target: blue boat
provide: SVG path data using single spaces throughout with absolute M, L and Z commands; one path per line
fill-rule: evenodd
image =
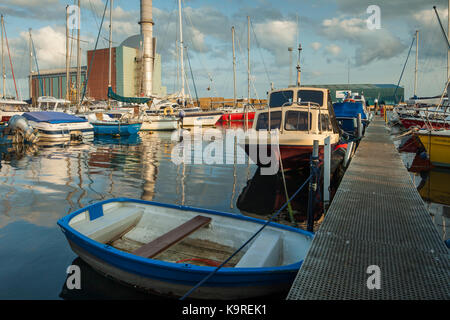
M 361 114 L 361 118 L 364 126 L 366 126 L 368 122 L 368 115 L 366 111 L 365 107 L 362 102 L 358 101 L 345 101 L 341 102 L 333 103 L 334 112 L 339 125 L 342 130 L 348 133 L 353 134 L 357 128 L 355 127 L 355 123 L 354 119 L 358 119 L 358 114 Z
M 112 118 L 107 114 L 100 113 L 96 113 L 82 116 L 87 119 L 94 128 L 94 133 L 97 135 L 106 135 L 127 136 L 134 135 L 138 133 L 142 125 L 142 121 L 133 120 L 129 119 L 116 119 Z
M 213 271 L 216 267 L 256 233 L 266 221 L 245 216 L 204 209 L 125 198 L 117 198 L 99 202 L 78 210 L 62 218 L 58 222 L 73 251 L 98 272 L 109 276 L 118 281 L 149 292 L 178 297 L 182 296 Z M 193 293 L 189 298 L 204 299 L 237 299 L 258 297 L 286 292 L 290 287 L 311 245 L 313 234 L 299 229 L 271 222 L 263 231 L 221 269 Z
M 102 121 L 90 122 L 94 128 L 94 133 L 97 135 L 118 135 L 123 136 L 136 135 L 139 131 L 142 125 L 142 122 L 132 123 L 122 122 L 118 120 L 116 121 Z

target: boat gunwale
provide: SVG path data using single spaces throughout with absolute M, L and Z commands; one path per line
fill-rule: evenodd
M 113 198 L 101 201 L 79 209 L 59 219 L 57 223 L 65 234 L 67 232 L 76 238 L 84 242 L 95 249 L 111 254 L 119 258 L 154 267 L 158 267 L 175 271 L 194 273 L 209 273 L 216 269 L 216 267 L 200 266 L 189 264 L 180 264 L 142 257 L 117 249 L 112 246 L 95 241 L 71 227 L 69 223 L 73 218 L 95 206 L 101 206 L 108 203 L 117 202 L 132 202 L 142 204 L 152 205 L 186 211 L 191 211 L 238 219 L 251 222 L 262 225 L 266 223 L 267 221 L 251 217 L 213 210 L 165 203 L 120 197 L 121 198 Z M 255 274 L 281 272 L 291 272 L 299 269 L 304 259 L 304 258 L 296 262 L 288 265 L 274 267 L 232 268 L 227 267 L 220 269 L 217 273 L 222 275 L 233 274 L 245 275 L 246 274 Z M 272 222 L 269 222 L 268 226 L 300 234 L 312 240 L 314 236 L 314 233 L 300 229 Z M 123 269 L 123 266 L 116 266 Z

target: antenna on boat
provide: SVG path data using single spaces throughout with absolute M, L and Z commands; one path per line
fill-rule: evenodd
M 296 66 L 297 72 L 297 87 L 299 87 L 301 83 L 301 73 L 300 60 L 302 48 L 300 43 L 299 45 L 298 50 L 298 55 L 297 68 Z

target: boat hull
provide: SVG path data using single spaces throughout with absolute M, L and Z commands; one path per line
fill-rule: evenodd
M 97 271 L 118 281 L 145 291 L 164 295 L 180 297 L 185 294 L 213 271 L 215 267 L 198 266 L 190 264 L 175 263 L 141 257 L 92 240 L 70 227 L 69 223 L 72 218 L 88 209 L 84 208 L 59 220 L 58 223 L 66 237 L 73 251 Z M 225 267 L 221 269 L 202 286 L 193 292 L 190 298 L 201 299 L 219 299 L 224 300 L 260 297 L 284 292 L 289 289 L 301 265 L 303 260 L 277 267 L 247 268 L 239 268 Z M 194 211 L 200 214 L 236 219 L 262 225 L 265 221 L 253 218 L 210 210 L 193 208 L 133 199 L 120 198 L 107 200 L 96 204 L 100 206 L 113 202 L 132 202 L 155 205 L 180 210 Z M 312 233 L 298 229 L 270 222 L 269 228 L 295 233 L 310 242 L 312 238 Z M 96 212 L 97 208 L 91 211 Z
M 58 124 L 52 124 L 43 122 L 39 123 L 29 121 L 31 127 L 38 130 L 39 143 L 43 143 L 47 142 L 52 143 L 65 143 L 69 142 L 73 140 L 88 141 L 92 141 L 94 138 L 94 128 L 87 122 L 78 123 Z
M 412 127 L 427 128 L 427 125 L 434 129 L 450 129 L 450 123 L 446 122 L 434 121 L 428 121 L 426 124 L 425 121 L 421 119 L 417 119 L 410 117 L 406 118 L 400 118 L 400 120 L 403 126 L 407 129 L 411 128 Z
M 177 129 L 178 127 L 178 120 L 166 120 L 162 119 L 160 120 L 144 121 L 140 130 L 143 131 L 172 131 Z
M 94 129 L 94 133 L 97 135 L 123 135 L 125 136 L 130 135 L 137 134 L 141 128 L 142 123 L 126 123 L 122 124 L 112 123 L 108 123 L 92 122 Z
M 77 255 L 99 273 L 125 285 L 132 286 L 141 291 L 171 297 L 181 297 L 211 272 L 204 272 L 188 278 L 185 272 L 169 272 L 156 267 L 148 267 L 142 275 L 137 273 L 141 266 L 131 266 L 130 270 L 126 270 L 116 265 L 115 261 L 115 257 L 109 257 L 98 252 L 92 252 L 80 246 L 74 241 L 68 240 L 71 248 Z M 284 274 L 279 274 L 275 283 L 275 275 L 269 276 L 274 279 L 269 284 L 261 285 L 256 284 L 243 286 L 242 280 L 246 278 L 247 283 L 253 280 L 251 277 L 237 276 L 234 283 L 230 282 L 231 278 L 222 286 L 219 285 L 211 286 L 206 285 L 199 288 L 192 294 L 191 298 L 200 299 L 205 299 L 226 300 L 251 298 L 272 295 L 289 290 L 290 287 L 295 278 L 296 272 L 287 272 Z M 154 277 L 161 274 L 165 277 Z M 301 265 L 299 265 L 297 271 Z
M 245 113 L 243 112 L 238 112 L 234 113 L 229 113 L 223 114 L 220 120 L 224 122 L 235 121 L 244 121 L 246 120 Z M 247 120 L 249 121 L 253 121 L 255 116 L 255 112 L 248 112 L 247 115 Z
M 291 170 L 305 167 L 309 165 L 313 147 L 309 145 L 279 145 L 279 151 L 277 146 L 277 148 L 272 149 L 271 145 L 267 145 L 267 149 L 261 149 L 262 155 L 267 154 L 267 157 L 272 157 L 272 155 L 278 159 L 280 159 L 280 151 L 281 153 L 281 158 L 284 171 L 285 170 Z M 269 165 L 260 156 L 260 149 L 259 145 L 253 145 L 245 144 L 245 151 L 254 163 L 261 167 L 268 167 Z M 319 146 L 319 159 L 323 159 L 324 150 L 323 146 Z M 331 145 L 332 150 L 336 145 Z M 256 152 L 250 152 L 250 150 L 256 150 Z
M 204 126 L 214 126 L 218 121 L 221 118 L 222 114 L 200 115 L 189 115 L 189 114 L 184 117 L 183 118 L 181 122 L 184 127 L 189 126 L 187 127 L 199 125 Z
M 437 132 L 433 134 L 419 133 L 418 132 L 418 136 L 426 150 L 430 160 L 432 164 L 437 166 L 444 167 L 450 167 L 450 156 L 449 158 L 450 150 L 450 134 L 444 135 L 443 133 L 442 135 Z

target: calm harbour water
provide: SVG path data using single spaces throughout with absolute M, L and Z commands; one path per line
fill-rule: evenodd
M 59 218 L 80 208 L 101 200 L 117 197 L 126 197 L 212 209 L 235 213 L 245 213 L 237 208 L 238 199 L 245 189 L 249 180 L 256 176 L 256 166 L 245 164 L 176 164 L 171 161 L 172 149 L 179 143 L 171 140 L 171 133 L 155 133 L 127 138 L 97 138 L 91 143 L 74 146 L 37 148 L 29 147 L 25 150 L 17 150 L 0 147 L 1 160 L 0 177 L 0 299 L 126 299 L 155 298 L 119 284 L 96 273 L 73 253 L 56 223 Z M 450 171 L 436 169 L 411 175 L 427 205 L 443 240 L 448 238 L 449 207 L 450 203 Z M 82 273 L 82 290 L 69 290 L 65 287 L 67 267 L 73 264 L 80 265 Z M 268 207 L 269 212 L 273 211 L 270 205 L 257 203 L 273 194 L 273 189 L 255 189 L 252 196 L 246 191 L 250 203 L 240 205 L 248 208 L 256 205 L 255 213 L 263 207 Z M 277 193 L 281 193 L 279 181 L 259 177 L 253 181 L 266 185 L 278 185 Z M 402 157 L 407 167 L 411 166 L 415 155 L 403 153 Z M 298 175 L 287 179 L 295 189 L 302 183 Z M 270 200 L 280 205 L 284 202 L 276 197 Z M 298 201 L 297 208 L 306 206 L 305 201 Z
M 80 208 L 101 200 L 117 197 L 126 197 L 240 213 L 236 206 L 237 197 L 256 170 L 256 166 L 245 164 L 215 164 L 211 165 L 195 164 L 174 164 L 171 160 L 172 149 L 179 142 L 171 141 L 171 133 L 155 133 L 127 138 L 100 138 L 91 143 L 76 146 L 37 148 L 29 148 L 23 152 L 2 152 L 0 175 L 0 299 L 47 299 L 72 298 L 63 289 L 66 279 L 66 269 L 76 258 L 56 223 L 59 218 Z M 112 290 L 104 289 L 105 285 L 116 285 L 92 272 L 92 279 L 86 283 L 89 287 L 82 292 L 75 293 L 75 297 L 136 298 L 141 294 L 117 286 Z M 87 266 L 86 274 L 91 272 Z

